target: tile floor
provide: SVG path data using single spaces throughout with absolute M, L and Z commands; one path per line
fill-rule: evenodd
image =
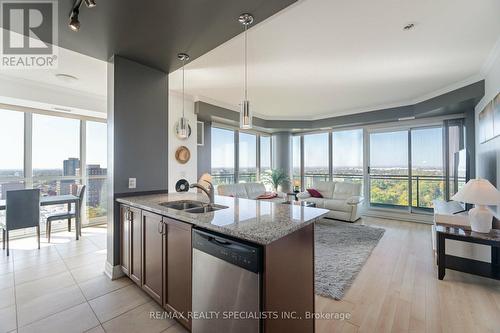
M 149 318 L 150 311 L 163 311 L 160 307 L 139 288 L 126 277 L 111 282 L 103 273 L 106 254 L 106 227 L 92 227 L 83 229 L 83 236 L 78 242 L 74 238 L 74 233 L 64 232 L 53 234 L 49 245 L 42 237 L 41 249 L 37 250 L 36 238 L 28 238 L 11 241 L 11 256 L 7 257 L 5 250 L 0 250 L 0 332 L 90 332 L 94 333 L 103 332 L 157 332 L 176 333 L 187 332 L 173 320 L 154 320 Z

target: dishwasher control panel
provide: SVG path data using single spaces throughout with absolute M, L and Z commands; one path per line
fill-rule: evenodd
M 193 236 L 192 238 L 193 248 L 204 252 L 235 265 L 258 274 L 262 268 L 262 250 L 260 246 L 256 245 L 251 245 L 216 234 L 197 229 L 193 229 Z

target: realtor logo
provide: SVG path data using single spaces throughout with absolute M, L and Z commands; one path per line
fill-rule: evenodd
M 1 5 L 1 25 L 2 29 L 1 40 L 1 56 L 0 67 L 4 69 L 7 68 L 20 69 L 43 68 L 57 68 L 57 62 L 57 40 L 57 0 L 51 0 L 47 1 L 0 1 Z

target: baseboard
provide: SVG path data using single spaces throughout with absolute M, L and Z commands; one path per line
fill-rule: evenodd
M 120 265 L 116 265 L 114 266 L 112 265 L 107 261 L 106 260 L 104 273 L 112 280 L 114 280 L 124 276 L 124 274 L 122 270 Z
M 380 218 L 402 221 L 413 222 L 427 224 L 433 224 L 433 214 L 414 214 L 398 212 L 392 212 L 380 209 L 367 209 L 363 211 L 362 216 Z

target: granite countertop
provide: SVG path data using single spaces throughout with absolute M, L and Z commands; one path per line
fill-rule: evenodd
M 228 208 L 206 213 L 196 214 L 168 208 L 159 203 L 183 200 L 194 200 L 208 203 L 208 197 L 203 194 L 187 192 L 189 193 L 177 193 L 139 196 L 119 198 L 118 202 L 126 204 L 198 226 L 203 228 L 259 244 L 266 245 L 310 224 L 328 213 L 326 209 L 313 208 L 287 204 L 276 203 L 268 201 L 245 199 L 221 196 L 215 196 L 215 204 L 228 206 Z

